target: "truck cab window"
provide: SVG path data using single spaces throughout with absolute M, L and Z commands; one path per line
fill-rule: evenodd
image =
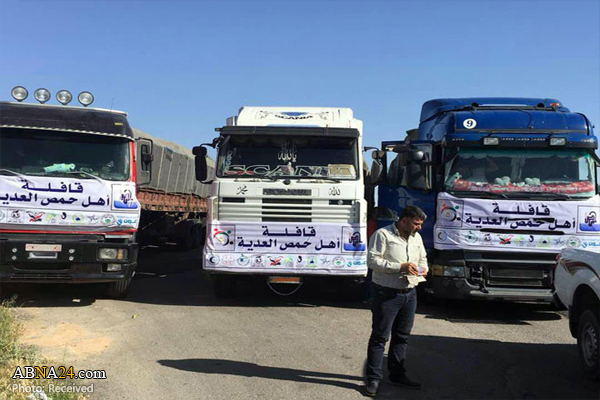
M 117 181 L 127 180 L 129 176 L 129 141 L 124 138 L 56 131 L 49 132 L 32 129 L 17 129 L 3 128 L 0 132 L 0 169 L 8 169 L 14 172 L 40 176 L 54 176 L 70 172 L 80 171 L 106 180 Z

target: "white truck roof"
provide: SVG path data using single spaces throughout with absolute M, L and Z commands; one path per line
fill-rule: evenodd
M 354 118 L 352 109 L 348 108 L 320 107 L 261 107 L 255 106 L 249 107 L 241 107 L 237 116 L 227 118 L 226 126 L 293 126 L 316 127 L 349 128 L 353 128 L 359 130 L 362 134 L 362 121 Z

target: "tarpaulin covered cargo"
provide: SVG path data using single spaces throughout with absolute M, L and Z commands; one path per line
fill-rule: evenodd
M 198 182 L 195 178 L 194 156 L 190 150 L 173 142 L 157 138 L 150 135 L 137 129 L 133 128 L 134 137 L 149 139 L 153 141 L 153 151 L 154 159 L 151 165 L 151 182 L 139 189 L 144 190 L 148 189 L 159 191 L 170 194 L 194 194 L 204 198 L 209 196 L 210 192 L 210 185 Z M 214 161 L 211 159 L 206 159 L 210 170 L 214 172 Z M 138 141 L 138 154 L 141 154 L 140 146 L 143 144 Z M 141 163 L 138 163 L 138 168 L 140 168 Z

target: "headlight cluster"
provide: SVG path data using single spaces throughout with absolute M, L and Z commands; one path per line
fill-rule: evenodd
M 465 277 L 465 268 L 461 266 L 450 266 L 434 265 L 432 269 L 432 273 L 436 276 L 451 277 Z
M 103 260 L 126 260 L 128 255 L 127 249 L 111 248 L 100 248 L 98 252 L 98 259 Z
M 44 88 L 40 88 L 34 91 L 34 97 L 39 103 L 44 104 L 51 99 L 50 91 Z M 29 93 L 23 86 L 16 86 L 11 91 L 12 97 L 19 102 L 21 102 L 27 98 Z M 89 91 L 83 91 L 78 96 L 78 101 L 85 107 L 86 107 L 92 104 L 94 100 L 94 96 Z M 72 101 L 73 97 L 71 93 L 67 90 L 61 90 L 56 94 L 56 98 L 59 103 L 66 105 Z

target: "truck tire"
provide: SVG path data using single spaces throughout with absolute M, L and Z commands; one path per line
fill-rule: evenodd
M 436 297 L 431 293 L 427 292 L 425 285 L 417 285 L 417 292 L 418 304 L 421 304 L 429 306 L 439 306 L 443 305 L 442 300 Z
M 580 316 L 577 332 L 577 345 L 581 364 L 584 371 L 585 375 L 593 379 L 600 380 L 600 323 L 596 312 L 591 309 L 587 309 Z
M 341 300 L 349 302 L 355 302 L 364 300 L 365 294 L 365 282 L 358 278 L 352 277 L 342 279 L 340 290 Z
M 231 298 L 235 296 L 236 288 L 236 281 L 234 276 L 226 275 L 214 275 L 213 279 L 215 294 L 217 298 Z
M 191 221 L 186 223 L 187 227 L 184 234 L 178 238 L 177 243 L 179 249 L 185 251 L 190 250 L 197 247 L 197 242 L 198 242 L 196 225 Z
M 197 224 L 195 225 L 196 233 L 196 239 L 197 237 L 196 247 L 201 247 L 204 245 L 206 237 L 206 227 L 201 224 Z
M 123 279 L 113 282 L 108 283 L 106 289 L 106 296 L 113 299 L 121 299 L 125 298 L 128 294 L 130 289 L 131 283 L 131 278 L 127 279 Z

